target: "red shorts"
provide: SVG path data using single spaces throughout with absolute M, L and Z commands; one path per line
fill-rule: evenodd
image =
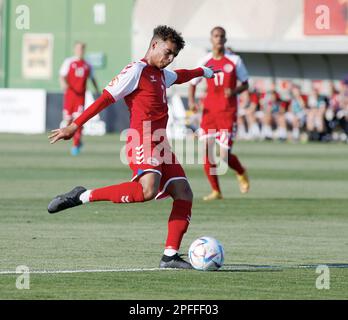
M 64 97 L 63 115 L 63 119 L 67 121 L 70 121 L 77 118 L 83 111 L 84 109 L 85 99 L 85 95 L 78 95 L 72 91 L 68 89 L 65 94 Z
M 126 145 L 126 153 L 130 169 L 133 171 L 132 181 L 137 181 L 145 172 L 155 172 L 161 176 L 159 191 L 155 199 L 163 199 L 169 196 L 166 189 L 170 183 L 175 180 L 187 180 L 184 170 L 174 154 L 171 150 L 169 144 L 165 143 L 160 144 L 153 142 L 145 143 L 141 137 L 140 141 L 128 141 Z
M 232 147 L 237 130 L 237 117 L 236 113 L 226 112 L 222 112 L 220 113 L 209 113 L 203 114 L 201 124 L 200 133 L 199 135 L 201 140 L 209 138 L 215 138 L 216 142 L 222 147 L 228 149 Z

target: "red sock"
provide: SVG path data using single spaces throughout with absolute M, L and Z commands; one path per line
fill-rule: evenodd
M 191 216 L 192 202 L 184 200 L 174 200 L 172 209 L 171 214 L 169 218 L 168 225 L 168 234 L 165 247 L 167 249 L 172 249 L 179 250 L 182 239 L 188 228 Z
M 206 156 L 204 160 L 204 170 L 212 189 L 216 191 L 221 192 L 220 189 L 218 177 L 216 174 L 212 174 L 211 172 L 216 168 L 216 164 L 212 164 L 209 160 L 210 159 Z
M 238 175 L 242 175 L 245 171 L 245 170 L 242 166 L 238 158 L 238 157 L 233 154 L 229 154 L 228 159 L 228 163 L 229 167 L 238 173 Z
M 80 146 L 81 142 L 82 131 L 82 127 L 80 127 L 80 129 L 79 127 L 73 137 L 73 146 L 77 147 Z
M 90 202 L 99 201 L 111 201 L 115 203 L 123 203 L 142 202 L 144 201 L 143 188 L 141 184 L 137 182 L 128 182 L 120 184 L 92 190 L 90 197 Z

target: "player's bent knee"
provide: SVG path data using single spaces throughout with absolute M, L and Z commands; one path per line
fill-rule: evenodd
M 144 201 L 149 201 L 155 198 L 157 194 L 157 190 L 156 190 L 152 187 L 148 187 L 144 186 L 146 187 L 143 186 L 143 189 Z
M 191 188 L 188 182 L 184 180 L 180 180 L 171 188 L 170 193 L 174 200 L 183 200 L 191 202 L 193 201 L 193 193 Z
M 160 177 L 158 174 L 154 173 L 147 173 L 141 177 L 139 181 L 142 185 L 143 189 L 144 201 L 149 201 L 155 198 L 158 192 L 158 190 L 160 182 Z

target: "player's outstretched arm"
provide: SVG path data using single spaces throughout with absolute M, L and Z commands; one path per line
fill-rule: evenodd
M 73 121 L 78 127 L 82 127 L 85 123 L 99 113 L 104 109 L 115 102 L 115 100 L 111 94 L 106 90 L 104 90 L 102 95 L 89 107 L 75 120 Z
M 203 66 L 192 70 L 183 69 L 175 70 L 176 75 L 177 73 L 177 78 L 174 84 L 179 84 L 187 82 L 195 78 L 200 77 L 209 78 L 213 78 L 215 77 L 215 73 L 219 72 L 219 70 L 214 70 L 210 67 L 207 67 Z

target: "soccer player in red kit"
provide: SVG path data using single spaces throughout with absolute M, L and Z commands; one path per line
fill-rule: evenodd
M 178 252 L 183 236 L 187 230 L 190 220 L 193 195 L 183 169 L 173 153 L 166 138 L 166 127 L 168 119 L 168 111 L 166 89 L 172 85 L 187 82 L 196 77 L 214 78 L 214 71 L 206 67 L 202 67 L 192 70 L 180 70 L 170 71 L 165 69 L 174 59 L 183 48 L 185 43 L 180 33 L 167 26 L 158 26 L 154 32 L 149 48 L 144 58 L 125 67 L 119 75 L 115 77 L 105 89 L 102 95 L 71 124 L 65 128 L 53 130 L 49 138 L 52 144 L 61 139 L 70 139 L 83 124 L 109 105 L 120 99 L 124 98 L 130 112 L 130 126 L 126 148 L 129 165 L 133 173 L 132 181 L 97 189 L 87 190 L 83 187 L 75 187 L 72 191 L 54 198 L 47 207 L 50 214 L 88 202 L 105 201 L 111 201 L 115 203 L 127 203 L 142 202 L 169 196 L 174 200 L 168 223 L 168 233 L 164 253 L 160 262 L 160 268 L 177 268 L 192 269 L 191 265 L 180 257 Z
M 84 60 L 85 48 L 85 43 L 77 42 L 74 48 L 75 57 L 70 57 L 65 59 L 60 69 L 60 82 L 63 92 L 64 90 L 63 115 L 63 119 L 68 125 L 81 114 L 84 108 L 86 88 L 88 78 L 90 78 L 97 94 L 99 93 L 98 86 L 94 76 L 93 68 L 89 63 Z M 79 155 L 82 144 L 81 138 L 82 132 L 82 126 L 76 132 L 73 138 L 73 146 L 71 150 L 71 155 Z
M 203 111 L 201 123 L 200 138 L 206 145 L 204 159 L 204 170 L 208 179 L 212 189 L 212 193 L 202 199 L 207 200 L 214 200 L 223 198 L 220 188 L 214 160 L 213 147 L 216 142 L 220 145 L 220 158 L 232 169 L 236 172 L 240 190 L 243 194 L 249 191 L 249 180 L 246 170 L 241 164 L 237 156 L 231 152 L 234 138 L 236 133 L 237 119 L 237 95 L 242 92 L 248 89 L 248 73 L 240 56 L 227 51 L 225 47 L 226 39 L 226 31 L 221 27 L 214 27 L 211 32 L 212 52 L 207 55 L 200 64 L 206 66 L 210 66 L 215 70 L 220 70 L 213 79 L 207 79 L 207 86 L 206 95 L 203 102 Z M 191 107 L 195 105 L 195 97 L 196 87 L 202 78 L 196 78 L 191 81 L 189 89 L 189 103 Z M 237 81 L 241 82 L 240 86 Z

